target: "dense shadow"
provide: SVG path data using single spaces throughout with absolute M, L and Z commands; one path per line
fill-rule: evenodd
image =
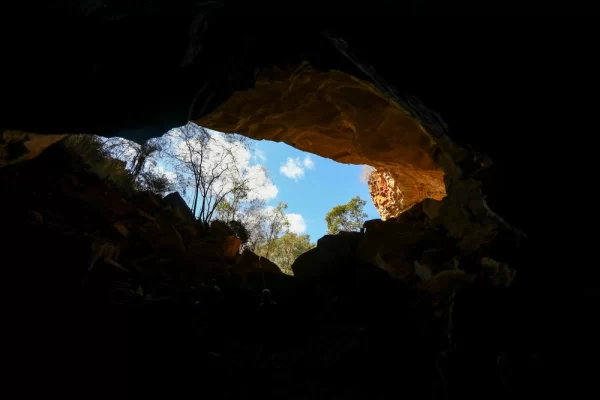
M 124 247 L 120 269 L 102 259 L 88 272 L 92 250 L 89 234 L 111 238 L 118 233 L 109 229 L 116 204 L 111 199 L 119 194 L 88 171 L 77 156 L 66 154 L 57 144 L 34 160 L 0 169 L 0 184 L 10 195 L 2 199 L 5 268 L 11 274 L 6 286 L 13 301 L 8 332 L 14 345 L 10 350 L 41 384 L 33 390 L 59 390 L 67 396 L 127 398 L 163 396 L 178 397 L 194 393 L 239 398 L 396 398 L 400 392 L 433 399 L 458 398 L 478 394 L 492 399 L 539 391 L 543 367 L 540 357 L 545 349 L 535 346 L 535 334 L 521 317 L 531 309 L 515 314 L 516 309 L 527 305 L 518 285 L 510 289 L 465 288 L 456 294 L 450 332 L 447 320 L 435 318 L 435 301 L 408 283 L 395 279 L 381 269 L 351 256 L 360 233 L 323 237 L 318 248 L 327 249 L 327 263 L 318 260 L 316 274 L 294 278 L 280 273 L 251 270 L 243 278 L 233 273 L 220 273 L 189 285 L 167 277 L 177 264 L 162 269 L 151 265 L 139 269 L 126 262 L 138 247 Z M 266 309 L 262 292 L 268 287 L 276 304 Z M 77 194 L 86 193 L 93 188 L 100 194 L 99 204 Z M 215 240 L 214 233 L 205 232 L 202 240 Z M 124 201 L 130 205 L 136 201 L 133 197 Z

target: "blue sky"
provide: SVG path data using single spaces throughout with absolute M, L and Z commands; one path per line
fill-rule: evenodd
M 254 141 L 253 161 L 261 164 L 267 168 L 271 181 L 279 188 L 276 198 L 269 200 L 268 205 L 276 205 L 279 200 L 288 203 L 288 213 L 301 215 L 306 225 L 305 233 L 311 235 L 311 240 L 315 241 L 326 234 L 327 228 L 324 218 L 327 212 L 336 205 L 346 203 L 353 197 L 358 195 L 368 202 L 364 209 L 370 219 L 380 217 L 372 202 L 367 185 L 361 181 L 362 166 L 342 164 L 309 153 L 303 152 L 285 144 L 267 141 Z
M 372 202 L 367 184 L 360 179 L 365 166 L 342 164 L 305 152 L 284 144 L 264 140 L 262 141 L 251 141 L 251 151 L 244 147 L 236 148 L 236 162 L 250 173 L 251 190 L 258 198 L 266 201 L 267 206 L 275 207 L 280 200 L 288 204 L 287 214 L 291 231 L 309 234 L 313 242 L 317 240 L 327 233 L 325 216 L 335 205 L 347 203 L 351 198 L 358 195 L 367 202 L 364 209 L 369 219 L 381 218 Z M 157 168 L 173 179 L 175 175 L 163 159 L 158 159 L 155 167 L 148 163 L 148 168 Z M 224 134 L 209 130 L 217 142 Z M 126 160 L 133 160 L 134 153 L 125 155 Z M 262 170 L 259 165 L 266 168 L 267 176 Z

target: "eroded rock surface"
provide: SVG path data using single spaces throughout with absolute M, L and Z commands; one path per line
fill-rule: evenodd
M 164 285 L 175 287 L 198 285 L 212 278 L 231 275 L 232 269 L 241 276 L 257 270 L 261 266 L 244 263 L 240 250 L 240 240 L 229 231 L 219 231 L 213 226 L 212 230 L 195 220 L 187 204 L 176 191 L 162 198 L 149 192 L 124 194 L 87 169 L 79 156 L 66 149 L 59 143 L 50 148 L 43 156 L 31 161 L 2 169 L 3 189 L 11 194 L 10 198 L 5 198 L 3 212 L 16 211 L 13 215 L 5 214 L 6 220 L 19 219 L 21 214 L 27 216 L 32 228 L 63 233 L 65 241 L 77 241 L 83 252 L 89 252 L 89 259 L 81 264 L 81 270 L 76 273 L 83 279 L 101 269 L 115 270 L 129 275 L 135 281 L 132 294 L 140 287 L 140 294 L 155 293 L 158 288 L 156 278 Z M 272 262 L 268 272 L 275 273 L 280 272 Z
M 440 171 L 416 171 L 408 169 L 402 169 L 396 168 L 389 170 L 379 168 L 370 175 L 368 182 L 369 189 L 373 203 L 379 212 L 380 216 L 384 219 L 397 216 L 417 203 L 422 201 L 427 198 L 441 200 L 446 194 L 443 182 L 443 173 Z
M 64 137 L 64 134 L 54 135 L 46 135 L 13 130 L 5 130 L 0 132 L 0 168 L 5 166 L 35 158 L 51 145 Z
M 283 69 L 265 69 L 257 76 L 255 88 L 237 92 L 212 113 L 194 122 L 221 132 L 241 133 L 254 139 L 284 142 L 299 149 L 317 154 L 342 163 L 371 165 L 378 168 L 380 179 L 378 188 L 372 187 L 372 195 L 381 212 L 388 216 L 394 216 L 427 197 L 439 199 L 444 196 L 443 168 L 436 163 L 433 156 L 441 150 L 417 120 L 392 99 L 383 94 L 372 84 L 339 71 L 320 72 L 305 63 L 295 68 Z

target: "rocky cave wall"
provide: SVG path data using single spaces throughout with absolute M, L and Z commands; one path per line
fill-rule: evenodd
M 310 2 L 295 8 L 293 17 L 274 18 L 273 6 L 264 2 L 189 2 L 142 1 L 131 4 L 81 1 L 53 2 L 53 10 L 23 2 L 19 16 L 6 15 L 10 32 L 3 54 L 2 75 L 13 83 L 4 85 L 0 148 L 4 160 L 11 164 L 34 155 L 43 148 L 33 143 L 37 134 L 91 133 L 140 140 L 157 136 L 190 120 L 214 119 L 214 129 L 241 128 L 239 132 L 294 144 L 302 129 L 288 132 L 286 127 L 304 128 L 313 138 L 324 137 L 328 156 L 374 165 L 378 170 L 374 183 L 377 203 L 387 221 L 368 222 L 360 257 L 400 278 L 409 269 L 446 260 L 445 248 L 479 262 L 485 256 L 508 262 L 524 235 L 515 226 L 532 235 L 516 266 L 520 274 L 510 290 L 510 304 L 498 304 L 503 314 L 511 314 L 513 332 L 538 348 L 545 346 L 554 359 L 557 344 L 565 341 L 560 328 L 591 336 L 595 329 L 577 329 L 556 313 L 564 309 L 591 322 L 598 303 L 589 296 L 574 307 L 565 307 L 575 280 L 588 286 L 598 281 L 576 266 L 589 265 L 595 237 L 574 226 L 591 213 L 557 214 L 545 193 L 560 181 L 575 187 L 589 187 L 589 180 L 572 183 L 582 170 L 593 171 L 595 146 L 584 146 L 574 133 L 589 131 L 593 123 L 578 131 L 571 124 L 556 137 L 542 123 L 554 124 L 561 113 L 574 121 L 594 114 L 588 101 L 563 92 L 566 87 L 590 88 L 594 81 L 582 72 L 593 68 L 589 23 L 563 30 L 554 23 L 532 29 L 530 19 L 463 17 L 474 13 L 471 4 L 459 10 L 463 18 L 451 18 L 458 5 L 448 2 L 436 9 L 443 20 L 410 20 L 403 16 L 432 15 L 432 1 L 346 3 L 327 9 L 326 2 Z M 377 144 L 355 147 L 368 137 L 354 138 L 350 125 L 336 133 L 342 121 L 362 122 L 329 92 L 335 85 L 352 87 L 347 95 L 378 89 L 370 99 L 380 117 L 394 114 L 408 130 L 414 153 L 399 157 L 400 142 L 394 143 L 395 152 L 380 145 L 382 159 L 376 155 Z M 274 65 L 298 64 L 306 59 L 318 72 L 332 75 L 318 86 L 315 80 L 289 82 L 290 72 L 275 73 Z M 285 110 L 284 105 L 298 106 L 282 93 L 306 84 L 334 100 L 299 95 L 296 101 L 306 101 L 323 120 L 313 121 L 301 107 Z M 28 247 L 20 254 L 37 256 L 41 277 L 71 278 L 63 269 L 46 268 L 48 255 Z M 399 211 L 422 197 L 421 183 L 435 182 L 425 200 L 394 218 Z M 423 250 L 419 264 L 407 265 L 402 253 Z M 32 289 L 29 275 L 13 298 L 23 299 L 23 286 L 30 294 L 48 293 Z M 490 14 L 522 12 L 522 7 L 498 7 L 490 5 Z M 28 321 L 36 321 L 30 313 L 49 301 L 41 295 L 27 311 Z M 266 103 L 226 102 L 244 95 Z M 349 79 L 335 74 L 336 70 L 365 81 L 339 84 Z M 273 72 L 255 83 L 254 71 L 260 69 Z M 483 304 L 473 320 L 492 315 Z M 285 125 L 268 118 L 267 110 L 287 120 Z M 569 229 L 554 225 L 557 220 L 574 221 Z M 60 257 L 53 242 L 38 241 Z M 319 153 L 307 140 L 298 147 Z M 468 144 L 491 155 L 489 159 L 464 145 Z M 577 107 L 574 113 L 562 111 L 570 103 Z M 307 69 L 296 75 L 309 78 L 314 74 Z M 381 121 L 371 118 L 371 134 Z M 425 137 L 413 136 L 415 126 L 423 131 Z M 550 162 L 549 154 L 560 155 L 560 162 Z M 560 274 L 547 267 L 560 264 Z M 73 247 L 64 247 L 64 255 L 73 253 Z M 105 338 L 119 338 L 107 329 Z M 459 21 L 460 30 L 446 25 Z M 456 279 L 458 274 L 446 273 L 445 278 Z M 484 334 L 479 341 L 494 342 Z M 13 265 L 23 265 L 22 255 Z M 405 175 L 393 173 L 398 166 Z M 480 297 L 469 304 L 481 304 Z
M 444 171 L 435 158 L 441 149 L 419 122 L 391 98 L 383 94 L 372 84 L 339 71 L 319 72 L 306 63 L 294 66 L 266 68 L 257 75 L 255 88 L 237 92 L 215 111 L 194 121 L 200 125 L 223 132 L 240 133 L 253 139 L 284 142 L 301 150 L 313 153 L 341 163 L 371 165 L 377 169 L 369 184 L 373 201 L 383 219 L 394 217 L 426 198 L 441 199 L 445 196 Z M 4 131 L 0 145 L 1 166 L 32 158 L 65 135 L 42 135 L 17 131 Z
M 42 13 L 24 12 L 21 16 L 30 28 L 6 53 L 12 61 L 6 72 L 21 84 L 7 87 L 6 98 L 10 98 L 0 124 L 5 133 L 11 130 L 48 134 L 91 133 L 142 141 L 192 120 L 213 129 L 244 134 L 252 138 L 280 141 L 340 162 L 372 165 L 378 169 L 371 185 L 374 201 L 385 219 L 391 219 L 427 198 L 424 209 L 461 240 L 467 236 L 470 249 L 494 236 L 502 229 L 513 232 L 513 228 L 496 215 L 497 206 L 516 202 L 502 186 L 508 183 L 528 191 L 530 178 L 517 168 L 502 164 L 513 180 L 489 179 L 490 161 L 464 144 L 485 144 L 493 159 L 509 150 L 514 131 L 501 128 L 506 104 L 517 107 L 500 95 L 519 85 L 509 55 L 524 58 L 530 47 L 517 32 L 509 38 L 493 29 L 477 31 L 488 39 L 488 46 L 481 50 L 479 38 L 468 33 L 440 31 L 432 36 L 414 34 L 423 30 L 418 20 L 397 24 L 401 14 L 412 6 L 407 1 L 402 10 L 382 1 L 367 7 L 348 5 L 348 16 L 360 17 L 361 24 L 352 23 L 357 18 L 339 18 L 339 9 L 315 13 L 309 7 L 298 22 L 286 19 L 274 20 L 261 11 L 261 4 L 247 5 L 191 2 L 184 7 L 144 1 L 128 10 L 110 5 L 92 10 L 77 2 Z M 473 68 L 483 72 L 503 71 L 492 79 L 479 80 Z M 529 215 L 524 207 L 508 216 L 509 223 Z M 14 150 L 23 143 L 23 137 L 10 145 Z M 445 66 L 442 60 L 453 60 L 454 66 Z
M 453 238 L 462 242 L 463 251 L 467 253 L 480 252 L 483 243 L 491 243 L 501 229 L 524 236 L 494 213 L 486 203 L 481 188 L 484 172 L 494 164 L 488 157 L 458 146 L 442 132 L 432 132 L 393 99 L 368 82 L 339 71 L 319 72 L 306 63 L 294 66 L 263 68 L 257 76 L 255 88 L 237 91 L 213 112 L 193 122 L 223 132 L 237 132 L 253 139 L 278 141 L 343 163 L 366 164 L 376 168 L 368 183 L 374 203 L 384 220 L 396 217 L 426 199 L 433 200 L 426 203 L 425 212 L 448 230 Z M 10 162 L 34 157 L 61 136 L 55 135 L 31 135 L 16 131 L 4 131 L 3 136 L 5 153 L 13 157 Z M 23 154 L 16 158 L 5 149 L 20 147 Z
M 13 130 L 7 130 L 0 133 L 0 168 L 5 166 L 32 159 L 38 156 L 47 148 L 64 137 L 66 135 L 46 135 Z
M 372 198 L 383 219 L 395 216 L 426 198 L 442 199 L 445 195 L 444 171 L 435 158 L 440 148 L 419 122 L 398 104 L 383 94 L 372 84 L 339 71 L 320 72 L 305 63 L 300 66 L 264 69 L 258 74 L 255 88 L 237 92 L 214 112 L 193 122 L 218 131 L 231 133 L 238 132 L 253 139 L 284 142 L 296 148 L 328 158 L 341 163 L 370 165 L 377 168 L 376 176 L 386 177 L 370 184 Z M 387 183 L 389 190 L 382 186 L 383 181 Z
M 255 88 L 237 92 L 213 112 L 195 121 L 200 125 L 223 132 L 237 132 L 254 139 L 279 141 L 339 162 L 373 165 L 376 169 L 368 181 L 374 204 L 387 224 L 382 225 L 375 221 L 368 221 L 366 236 L 360 240 L 356 257 L 387 272 L 391 276 L 403 281 L 412 280 L 420 268 L 426 268 L 428 276 L 459 268 L 461 279 L 471 278 L 483 270 L 489 270 L 485 260 L 492 259 L 496 274 L 509 274 L 508 283 L 515 274 L 507 265 L 524 234 L 510 225 L 489 207 L 482 191 L 482 183 L 493 161 L 485 155 L 463 149 L 438 131 L 433 135 L 401 106 L 369 83 L 338 71 L 320 72 L 305 63 L 293 68 L 273 68 L 261 70 Z M 18 132 L 4 132 L 5 146 L 23 142 L 22 149 L 32 149 L 26 156 L 20 155 L 18 160 L 32 157 L 57 137 L 29 135 Z M 502 278 L 500 284 L 505 285 L 506 279 Z

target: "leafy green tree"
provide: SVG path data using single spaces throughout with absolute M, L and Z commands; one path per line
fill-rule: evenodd
M 250 191 L 245 185 L 240 187 L 234 187 L 232 191 L 215 207 L 215 212 L 214 214 L 217 219 L 224 221 L 240 220 L 241 216 L 250 205 L 250 203 L 257 201 L 255 200 L 249 201 L 248 199 Z M 261 202 L 261 206 L 264 207 L 264 202 Z
M 148 190 L 156 194 L 163 196 L 168 192 L 174 191 L 175 187 L 174 183 L 170 180 L 166 174 L 156 170 L 148 170 L 141 173 L 138 185 L 141 190 Z
M 238 220 L 231 220 L 224 223 L 229 226 L 234 233 L 236 237 L 240 238 L 242 248 L 246 247 L 247 243 L 250 238 L 250 234 L 247 229 L 243 222 Z
M 270 257 L 274 241 L 281 235 L 288 232 L 290 224 L 285 214 L 285 211 L 288 207 L 286 203 L 280 201 L 274 209 L 261 213 L 263 214 L 257 216 L 261 218 L 257 227 L 257 245 L 255 249 L 256 254 L 268 258 Z
M 265 217 L 268 213 L 265 209 L 266 206 L 264 200 L 247 200 L 247 197 L 243 191 L 234 191 L 229 198 L 224 199 L 215 209 L 215 217 L 228 225 L 242 241 L 242 248 L 254 251 L 264 241 Z
M 134 150 L 136 155 L 132 161 L 131 178 L 132 182 L 136 181 L 142 172 L 148 160 L 152 155 L 157 153 L 162 150 L 161 144 L 156 140 L 150 140 L 141 145 L 133 143 L 132 149 Z M 157 175 L 150 173 L 147 177 L 157 178 Z M 145 180 L 148 178 L 142 178 Z
M 168 163 L 172 165 L 176 174 L 184 196 L 188 195 L 187 190 L 191 190 L 191 211 L 200 221 L 207 223 L 215 217 L 216 210 L 220 203 L 227 199 L 237 192 L 239 197 L 245 198 L 250 189 L 248 173 L 239 169 L 238 151 L 241 147 L 247 149 L 246 142 L 226 136 L 212 135 L 204 128 L 189 122 L 187 125 L 171 131 L 167 134 L 167 144 L 163 150 Z
M 61 142 L 61 145 L 73 154 L 81 158 L 94 174 L 119 190 L 126 191 L 130 191 L 137 188 L 132 184 L 129 171 L 126 168 L 126 162 L 122 160 L 115 158 L 106 146 L 104 139 L 94 135 L 78 134 L 76 135 L 70 135 Z
M 341 205 L 337 205 L 330 210 L 326 215 L 325 219 L 327 224 L 329 234 L 336 234 L 342 231 L 359 231 L 362 227 L 365 220 L 368 216 L 363 210 L 364 206 L 366 205 L 366 201 L 357 196 L 350 200 L 347 204 Z
M 302 254 L 317 246 L 310 241 L 310 236 L 306 234 L 301 235 L 291 232 L 287 232 L 282 235 L 274 240 L 273 240 L 272 244 L 270 260 L 279 266 L 284 273 L 291 275 L 293 275 L 291 267 L 295 260 Z

